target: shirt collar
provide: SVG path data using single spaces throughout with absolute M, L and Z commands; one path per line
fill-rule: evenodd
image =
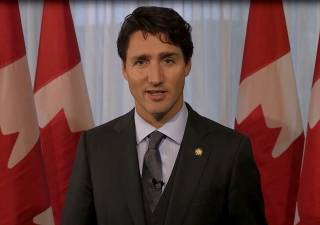
M 139 143 L 144 140 L 149 134 L 156 130 L 164 134 L 175 142 L 180 145 L 182 141 L 187 121 L 188 115 L 188 110 L 185 104 L 184 102 L 183 105 L 181 109 L 177 114 L 161 127 L 157 129 L 148 123 L 137 113 L 136 108 L 135 111 L 134 117 L 136 129 L 136 138 L 137 144 L 141 144 Z

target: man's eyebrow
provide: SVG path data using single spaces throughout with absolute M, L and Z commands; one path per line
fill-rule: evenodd
M 150 55 L 146 54 L 142 54 L 140 55 L 134 56 L 130 58 L 131 61 L 142 60 L 146 59 L 150 59 L 151 57 Z M 179 55 L 178 53 L 170 52 L 164 52 L 159 54 L 159 58 L 162 59 L 173 56 L 177 56 Z
M 134 56 L 131 58 L 131 61 L 134 61 L 144 59 L 150 58 L 150 55 L 144 54 L 140 55 Z
M 177 56 L 179 54 L 172 52 L 164 52 L 160 54 L 160 58 L 164 58 L 173 56 Z

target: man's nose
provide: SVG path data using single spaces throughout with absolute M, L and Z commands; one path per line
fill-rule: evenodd
M 148 73 L 148 82 L 155 86 L 157 86 L 163 83 L 164 79 L 163 72 L 163 68 L 157 63 L 155 63 L 150 65 Z

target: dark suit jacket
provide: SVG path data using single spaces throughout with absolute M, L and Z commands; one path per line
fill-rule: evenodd
M 188 106 L 189 112 L 186 129 L 180 150 L 175 177 L 165 219 L 165 225 L 228 225 L 262 225 L 267 224 L 264 213 L 264 204 L 261 189 L 259 172 L 253 158 L 250 141 L 246 136 L 201 116 Z M 111 225 L 146 225 L 136 146 L 136 139 L 134 117 L 134 109 L 127 114 L 107 123 L 82 133 L 79 143 L 66 198 L 62 218 L 62 225 L 81 225 L 88 224 Z M 195 154 L 195 148 L 200 148 L 204 151 L 200 157 Z

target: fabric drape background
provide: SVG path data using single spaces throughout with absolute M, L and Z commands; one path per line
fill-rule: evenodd
M 134 103 L 127 84 L 121 73 L 121 61 L 117 54 L 116 41 L 121 24 L 125 16 L 133 11 L 137 6 L 146 5 L 154 5 L 174 8 L 193 27 L 194 55 L 192 61 L 192 70 L 186 81 L 184 93 L 186 101 L 191 104 L 194 109 L 203 115 L 229 127 L 234 127 L 236 105 L 239 82 L 250 1 L 199 1 L 195 0 L 181 1 L 69 1 L 73 17 L 77 37 L 95 125 L 99 125 L 123 114 L 133 107 Z M 310 93 L 310 88 L 312 81 L 318 39 L 320 20 L 320 3 L 316 1 L 284 1 L 284 7 L 299 98 L 304 129 L 306 125 Z M 41 22 L 43 1 L 19 1 L 20 10 L 27 51 L 27 55 L 32 82 L 34 82 Z

